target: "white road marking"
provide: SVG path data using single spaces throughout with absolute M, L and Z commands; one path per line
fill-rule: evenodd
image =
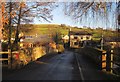
M 84 77 L 82 72 L 82 68 L 80 66 L 77 56 L 77 54 L 75 54 L 75 55 L 77 62 L 79 69 L 79 70 L 81 77 L 82 81 L 84 82 Z

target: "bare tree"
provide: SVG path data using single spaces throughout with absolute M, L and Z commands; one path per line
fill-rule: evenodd
M 120 25 L 120 2 L 119 0 L 117 8 L 118 14 L 118 25 Z
M 64 10 L 65 11 L 65 15 L 71 16 L 75 21 L 79 22 L 79 23 L 83 22 L 87 23 L 84 21 L 88 21 L 90 19 L 94 19 L 91 21 L 95 21 L 97 25 L 97 22 L 103 22 L 98 20 L 104 20 L 103 23 L 107 23 L 104 25 L 110 25 L 108 24 L 111 20 L 108 19 L 111 17 L 108 17 L 112 14 L 110 13 L 113 12 L 112 8 L 114 4 L 117 4 L 114 2 L 102 2 L 98 1 L 100 2 L 96 2 L 92 1 L 94 2 L 71 2 L 65 3 Z M 89 23 L 91 23 L 90 21 Z
M 33 21 L 34 17 L 38 17 L 40 21 L 41 19 L 41 18 L 49 22 L 50 22 L 51 19 L 52 21 L 52 17 L 51 12 L 54 6 L 53 7 L 53 3 L 45 2 L 41 2 L 37 3 L 39 2 L 33 2 L 35 3 L 30 4 L 32 3 L 20 3 L 19 14 L 16 16 L 19 16 L 15 18 L 19 18 L 16 20 L 18 21 L 17 26 L 16 34 L 15 43 L 17 44 L 19 39 L 18 38 L 19 33 L 19 29 L 21 22 L 23 23 L 24 22 L 28 23 Z
M 5 28 L 4 30 L 8 32 L 8 30 L 10 34 L 13 25 L 15 24 L 17 25 L 15 35 L 15 39 L 14 43 L 17 44 L 18 44 L 19 39 L 18 34 L 19 36 L 20 25 L 21 23 L 25 23 L 24 24 L 33 22 L 34 18 L 37 17 L 40 21 L 43 20 L 50 22 L 52 19 L 52 15 L 51 13 L 53 9 L 55 6 L 53 4 L 55 3 L 51 2 L 31 2 L 33 3 L 27 2 L 4 2 L 4 6 L 3 4 L 4 9 L 4 13 L 2 14 L 4 19 L 8 21 L 4 23 L 5 22 L 0 22 L 2 23 L 4 28 Z M 7 35 L 10 41 L 10 36 Z M 11 29 L 9 29 L 10 27 L 11 24 Z M 8 33 L 4 33 L 6 34 Z

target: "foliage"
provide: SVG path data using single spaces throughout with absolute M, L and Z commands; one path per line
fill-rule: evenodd
M 53 9 L 54 7 L 55 9 L 55 6 L 53 2 L 49 3 L 51 2 L 35 2 L 31 3 L 23 2 L 0 2 L 0 6 L 1 4 L 0 8 L 2 11 L 2 13 L 0 13 L 2 17 L 1 21 L 2 20 L 4 20 L 0 22 L 3 26 L 3 34 L 5 35 L 3 35 L 5 39 L 9 39 L 9 44 L 11 44 L 10 42 L 12 34 L 11 36 L 12 33 L 15 37 L 14 37 L 15 39 L 14 44 L 15 42 L 16 46 L 18 46 L 19 38 L 18 34 L 19 36 L 20 25 L 22 23 L 30 23 L 34 21 L 32 20 L 36 17 L 40 19 L 40 20 L 44 20 L 50 22 L 51 19 L 52 21 L 52 17 L 51 13 Z M 15 25 L 16 25 L 16 28 L 13 28 L 16 30 L 12 30 L 12 26 Z
M 64 52 L 64 50 L 65 50 L 63 45 L 61 44 L 57 44 L 58 53 Z
M 61 34 L 60 32 L 56 32 L 54 36 L 53 34 L 53 40 L 54 40 L 56 44 L 62 43 L 62 39 Z
M 2 42 L 2 51 L 7 51 L 8 47 L 7 45 L 9 44 L 6 42 Z

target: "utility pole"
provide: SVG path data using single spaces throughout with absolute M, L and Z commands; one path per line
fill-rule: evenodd
M 71 28 L 69 28 L 69 33 L 68 34 L 69 38 L 69 42 L 68 43 L 70 49 L 70 34 Z
M 103 43 L 104 45 L 103 39 L 103 35 L 102 33 L 101 42 L 101 50 L 103 50 Z
M 103 50 L 103 49 L 104 44 L 103 46 L 104 43 L 103 39 L 104 35 L 103 37 L 104 29 L 102 29 L 101 32 L 101 40 L 100 44 L 101 46 L 101 50 Z

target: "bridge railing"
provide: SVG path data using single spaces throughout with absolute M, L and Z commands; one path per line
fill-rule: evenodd
M 81 48 L 80 50 L 82 54 L 88 57 L 93 60 L 96 64 L 98 68 L 99 69 L 103 71 L 111 72 L 112 74 L 113 62 L 113 56 L 112 52 L 110 52 L 96 48 L 88 47 L 83 47 L 85 48 Z
M 11 58 L 10 54 L 11 52 L 12 56 L 18 55 L 16 54 L 19 52 L 15 51 L 13 52 L 5 51 L 0 51 L 0 55 L 1 55 L 0 61 L 2 65 L 2 67 L 6 67 L 10 69 L 11 69 L 12 65 L 12 60 L 10 60 L 14 58 Z

